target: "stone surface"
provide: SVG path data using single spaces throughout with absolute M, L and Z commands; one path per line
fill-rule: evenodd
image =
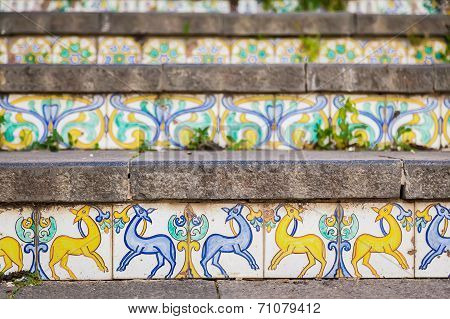
M 128 199 L 128 160 L 133 154 L 129 152 L 99 151 L 93 152 L 75 151 L 54 153 L 46 152 L 2 152 L 0 162 L 0 182 L 3 186 L 0 191 L 0 202 L 6 203 L 19 202 L 69 202 L 73 203 L 80 202 L 113 202 L 124 201 Z
M 305 92 L 305 70 L 304 65 L 293 65 L 289 66 L 281 65 L 256 65 L 252 66 L 232 65 L 164 65 L 163 68 L 165 78 L 163 84 L 163 90 L 173 92 L 195 92 L 199 93 L 210 92 L 226 92 L 233 93 L 256 92 L 264 93 L 271 92 Z
M 447 64 L 437 64 L 433 67 L 435 68 L 435 73 L 434 90 L 437 92 L 450 92 L 450 66 Z
M 278 151 L 262 152 L 183 152 L 147 152 L 132 161 L 130 169 L 132 198 L 140 200 L 173 199 L 250 199 L 279 199 L 376 198 L 398 198 L 400 194 L 401 162 L 379 157 L 374 153 L 328 152 L 282 152 Z
M 378 65 L 365 65 L 321 64 L 309 64 L 306 66 L 307 86 L 307 91 L 313 92 L 324 91 L 340 92 L 397 93 L 426 93 L 433 92 L 434 88 L 434 74 L 433 69 L 426 66 L 422 66 Z

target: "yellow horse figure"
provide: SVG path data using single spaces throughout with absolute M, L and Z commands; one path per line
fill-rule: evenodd
M 326 265 L 326 253 L 324 241 L 319 236 L 312 234 L 296 237 L 289 235 L 287 230 L 292 220 L 295 219 L 303 223 L 300 213 L 304 210 L 302 209 L 297 209 L 291 205 L 285 204 L 287 205 L 283 205 L 287 213 L 281 220 L 276 228 L 275 237 L 276 243 L 280 250 L 274 256 L 268 269 L 271 270 L 275 270 L 282 259 L 291 254 L 306 254 L 309 262 L 302 270 L 298 277 L 302 278 L 308 270 L 315 265 L 316 260 L 320 262 L 321 268 L 317 276 L 318 277 L 323 277 L 323 273 Z
M 380 277 L 376 270 L 369 262 L 371 253 L 384 253 L 392 256 L 396 259 L 403 269 L 408 269 L 408 265 L 405 257 L 397 250 L 402 242 L 402 231 L 397 221 L 391 214 L 394 205 L 390 203 L 379 209 L 375 207 L 371 208 L 378 214 L 374 222 L 377 222 L 384 218 L 389 225 L 389 231 L 385 236 L 379 237 L 367 234 L 362 234 L 356 239 L 353 250 L 352 260 L 352 264 L 355 272 L 355 276 L 361 277 L 361 274 L 358 269 L 357 263 L 363 258 L 363 265 L 369 268 L 373 275 L 378 278 Z
M 3 257 L 5 265 L 1 271 L 0 269 L 0 273 L 4 273 L 13 267 L 13 263 L 18 266 L 18 271 L 21 271 L 23 267 L 23 253 L 19 242 L 15 239 L 11 237 L 5 237 L 0 240 L 0 257 Z
M 59 262 L 61 267 L 62 268 L 67 271 L 70 277 L 75 280 L 78 278 L 75 275 L 67 265 L 69 256 L 84 256 L 94 260 L 101 272 L 107 272 L 108 270 L 102 257 L 96 252 L 101 242 L 101 233 L 96 223 L 89 215 L 91 207 L 86 205 L 81 208 L 80 210 L 70 209 L 71 213 L 76 216 L 73 223 L 75 224 L 81 220 L 85 223 L 88 229 L 88 234 L 83 238 L 74 238 L 62 235 L 57 237 L 52 244 L 50 251 L 50 259 L 49 266 L 52 273 L 52 277 L 56 280 L 61 279 L 56 274 L 54 266 Z

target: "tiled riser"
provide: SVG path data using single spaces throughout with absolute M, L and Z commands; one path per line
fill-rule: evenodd
M 371 202 L 365 203 L 303 203 L 281 204 L 275 203 L 241 204 L 229 203 L 159 203 L 88 206 L 59 206 L 39 208 L 32 219 L 31 207 L 0 209 L 0 266 L 11 265 L 6 273 L 20 269 L 34 270 L 36 266 L 43 279 L 73 279 L 88 280 L 143 278 L 220 278 L 226 276 L 233 278 L 297 278 L 378 277 L 393 278 L 416 277 L 448 277 L 450 273 L 449 237 L 450 202 L 440 203 Z M 34 244 L 36 224 L 39 245 Z
M 446 43 L 444 38 L 435 38 L 417 39 L 412 42 L 405 38 L 322 38 L 298 39 L 300 38 L 263 39 L 245 38 L 241 39 L 219 38 L 149 38 L 139 41 L 131 37 L 81 37 L 77 36 L 47 37 L 18 36 L 0 38 L 0 63 L 23 64 L 49 63 L 60 64 L 162 64 L 166 63 L 239 64 L 302 63 L 309 62 L 332 63 L 408 64 L 432 64 L 445 62 Z M 305 49 L 316 45 L 317 49 Z
M 50 1 L 38 0 L 2 0 L 0 7 L 0 11 L 52 11 L 75 12 L 100 12 L 104 11 L 117 12 L 149 12 L 153 11 L 168 12 L 214 12 L 229 13 L 231 10 L 229 0 L 113 0 L 84 0 L 71 2 L 67 0 L 54 0 Z M 368 13 L 403 14 L 429 14 L 436 13 L 436 9 L 430 5 L 431 0 L 349 0 L 347 10 L 351 12 Z M 267 12 L 261 2 L 256 0 L 239 0 L 237 11 L 241 13 L 258 13 Z M 297 0 L 280 0 L 273 2 L 274 6 L 271 11 L 279 13 L 295 12 L 298 4 Z
M 392 145 L 401 127 L 408 127 L 412 130 L 400 136 L 403 141 L 434 149 L 447 148 L 450 142 L 450 100 L 448 96 L 405 96 L 318 94 L 292 95 L 225 95 L 219 94 L 199 95 L 166 94 L 160 95 L 112 95 L 9 95 L 0 98 L 0 114 L 4 114 L 6 121 L 2 127 L 2 148 L 8 150 L 18 150 L 26 148 L 36 141 L 43 143 L 55 128 L 63 139 L 62 148 L 69 147 L 71 138 L 73 148 L 88 149 L 137 149 L 143 142 L 156 149 L 181 149 L 188 144 L 195 128 L 209 127 L 209 135 L 224 148 L 228 143 L 228 135 L 237 140 L 246 140 L 246 147 L 257 149 L 309 149 L 317 142 L 316 125 L 325 128 L 331 124 L 336 126 L 337 112 L 348 97 L 355 102 L 359 113 L 358 117 L 349 117 L 348 121 L 355 126 L 365 124 L 354 133 L 360 133 L 359 141 L 368 142 L 371 148 L 383 148 L 387 145 Z

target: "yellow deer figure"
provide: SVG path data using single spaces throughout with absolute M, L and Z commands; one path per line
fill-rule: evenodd
M 357 264 L 362 258 L 363 260 L 362 264 L 369 268 L 373 275 L 378 278 L 380 277 L 376 270 L 369 262 L 371 253 L 384 253 L 392 256 L 396 259 L 403 269 L 408 269 L 408 265 L 404 256 L 397 250 L 402 242 L 402 231 L 397 221 L 391 214 L 394 205 L 390 203 L 381 208 L 371 207 L 378 214 L 375 220 L 375 222 L 385 219 L 389 226 L 389 231 L 385 236 L 379 237 L 367 234 L 362 234 L 356 239 L 353 250 L 352 263 L 356 276 L 361 278 L 361 274 L 358 269 Z
M 91 207 L 86 205 L 81 208 L 80 210 L 70 209 L 71 213 L 76 216 L 73 223 L 75 224 L 81 220 L 85 223 L 88 229 L 88 234 L 83 238 L 74 238 L 62 235 L 57 237 L 52 244 L 50 252 L 50 259 L 49 266 L 52 272 L 52 276 L 55 280 L 59 280 L 54 268 L 59 261 L 61 268 L 66 270 L 71 278 L 75 280 L 77 279 L 75 275 L 67 265 L 69 256 L 84 256 L 93 259 L 102 272 L 107 272 L 108 270 L 102 257 L 96 252 L 101 242 L 101 235 L 98 227 L 93 219 L 89 215 Z
M 289 225 L 294 218 L 302 223 L 303 221 L 299 214 L 304 210 L 302 209 L 297 209 L 291 205 L 283 205 L 287 213 L 281 220 L 276 228 L 275 237 L 276 243 L 280 250 L 276 254 L 273 258 L 269 267 L 269 270 L 275 270 L 282 259 L 291 254 L 306 254 L 309 262 L 302 270 L 298 277 L 302 278 L 309 269 L 314 266 L 317 259 L 321 265 L 320 271 L 316 277 L 323 277 L 323 273 L 326 265 L 326 252 L 324 243 L 321 238 L 316 235 L 312 234 L 296 237 L 289 235 L 287 230 Z
M 3 257 L 5 265 L 1 271 L 0 269 L 0 273 L 4 273 L 13 267 L 13 263 L 18 266 L 18 271 L 21 271 L 23 267 L 23 253 L 19 242 L 15 239 L 11 237 L 5 237 L 0 240 L 0 257 Z

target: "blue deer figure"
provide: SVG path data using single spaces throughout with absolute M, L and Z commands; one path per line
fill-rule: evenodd
M 440 204 L 433 205 L 426 206 L 424 213 L 417 212 L 416 214 L 428 214 L 429 209 L 434 206 L 437 213 L 432 220 L 426 231 L 426 241 L 428 245 L 431 249 L 427 254 L 422 260 L 418 269 L 425 270 L 435 257 L 439 256 L 445 251 L 450 249 L 450 237 L 444 237 L 444 234 L 440 234 L 439 229 L 439 225 L 443 219 L 446 223 L 450 218 L 450 210 Z
M 253 237 L 251 228 L 249 224 L 241 214 L 244 205 L 238 204 L 232 208 L 221 208 L 228 214 L 225 220 L 225 224 L 231 220 L 235 220 L 239 226 L 239 231 L 237 235 L 230 237 L 218 234 L 213 234 L 208 237 L 203 245 L 202 256 L 200 263 L 204 271 L 204 276 L 210 278 L 212 277 L 207 268 L 207 264 L 212 258 L 212 265 L 216 266 L 224 277 L 228 278 L 229 276 L 219 262 L 221 253 L 234 253 L 246 259 L 253 270 L 259 269 L 255 259 L 247 250 L 251 245 Z
M 139 205 L 134 205 L 133 207 L 135 214 L 126 229 L 124 236 L 124 240 L 125 244 L 129 250 L 122 259 L 117 270 L 121 272 L 124 271 L 132 259 L 142 254 L 145 255 L 156 255 L 157 264 L 151 272 L 147 279 L 151 279 L 164 264 L 166 259 L 170 265 L 170 270 L 165 278 L 169 278 L 172 276 L 176 262 L 175 246 L 168 236 L 161 234 L 148 237 L 143 237 L 137 233 L 137 228 L 142 219 L 152 224 L 152 221 L 148 215 L 157 209 L 152 208 L 146 209 Z

